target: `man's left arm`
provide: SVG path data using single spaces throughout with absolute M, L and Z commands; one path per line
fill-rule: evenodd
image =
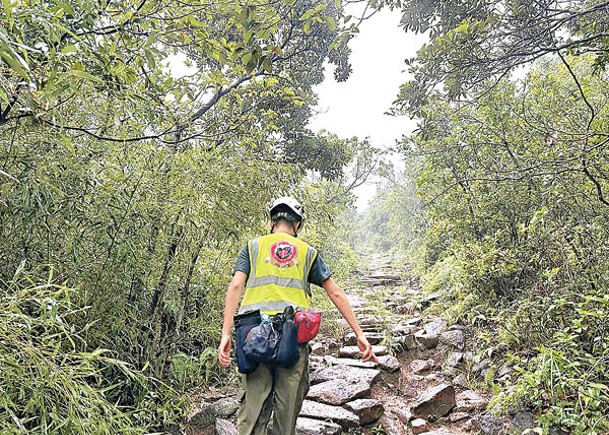
M 324 280 L 321 284 L 324 289 L 334 304 L 352 329 L 356 336 L 358 346 L 362 354 L 363 361 L 371 361 L 378 362 L 377 358 L 373 352 L 372 347 L 365 336 L 356 318 L 350 303 L 349 302 L 343 289 L 336 284 L 334 280 L 331 277 Z

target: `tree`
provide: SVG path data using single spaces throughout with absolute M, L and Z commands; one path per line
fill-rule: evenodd
M 497 80 L 507 76 L 518 68 L 546 56 L 587 55 L 595 69 L 604 70 L 609 60 L 608 37 L 609 33 L 608 2 L 599 0 L 589 1 L 508 1 L 496 0 L 484 2 L 476 1 L 454 1 L 450 0 L 434 2 L 415 0 L 409 0 L 404 2 L 383 1 L 379 4 L 402 8 L 402 22 L 404 30 L 419 33 L 429 32 L 430 40 L 419 52 L 416 58 L 409 61 L 413 78 L 401 90 L 398 108 L 413 114 L 421 115 L 421 109 L 430 97 L 436 96 L 454 99 L 474 95 L 487 89 L 489 79 Z
M 279 93 L 299 101 L 310 96 L 311 86 L 321 80 L 322 62 L 329 54 L 328 47 L 338 33 L 337 22 L 343 14 L 338 4 L 283 1 L 239 3 L 230 1 L 217 3 L 201 1 L 175 3 L 158 0 L 100 4 L 88 1 L 31 3 L 15 0 L 5 2 L 6 18 L 0 32 L 0 51 L 3 61 L 3 71 L 0 89 L 0 126 L 24 118 L 32 118 L 44 125 L 87 134 L 99 139 L 130 142 L 142 139 L 153 139 L 175 145 L 191 138 L 217 138 L 230 135 L 240 122 L 221 122 L 211 109 L 233 94 L 238 100 L 238 89 L 261 80 Z M 196 73 L 175 79 L 167 65 L 169 58 L 178 54 L 185 56 L 196 68 Z M 85 119 L 71 119 L 65 109 L 91 101 L 102 103 L 102 107 Z M 346 63 L 333 58 L 343 69 Z M 146 103 L 146 111 L 139 108 L 142 101 Z M 111 105 L 104 108 L 103 101 L 112 101 Z M 338 76 L 346 77 L 347 70 Z

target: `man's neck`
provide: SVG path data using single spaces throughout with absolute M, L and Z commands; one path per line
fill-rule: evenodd
M 277 226 L 273 229 L 272 233 L 274 234 L 281 233 L 287 234 L 293 237 L 295 237 L 294 230 L 286 225 L 280 225 L 282 226 Z

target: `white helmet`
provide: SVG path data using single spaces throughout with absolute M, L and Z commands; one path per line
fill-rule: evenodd
M 304 217 L 304 207 L 294 198 L 289 196 L 285 196 L 276 199 L 273 203 L 269 209 L 269 213 L 271 217 L 276 216 L 279 214 L 283 217 L 290 217 L 283 215 L 281 210 L 276 213 L 273 212 L 279 208 L 283 208 L 285 214 L 293 214 L 300 222 Z M 286 213 L 285 209 L 286 207 L 289 211 Z M 290 210 L 293 213 L 289 213 Z

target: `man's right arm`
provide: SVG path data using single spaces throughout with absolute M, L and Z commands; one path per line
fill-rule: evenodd
M 231 342 L 230 337 L 233 325 L 233 320 L 247 277 L 245 273 L 241 271 L 236 271 L 227 290 L 225 298 L 224 319 L 221 336 L 221 340 L 218 349 L 218 355 L 220 364 L 225 367 L 230 365 L 230 358 Z

